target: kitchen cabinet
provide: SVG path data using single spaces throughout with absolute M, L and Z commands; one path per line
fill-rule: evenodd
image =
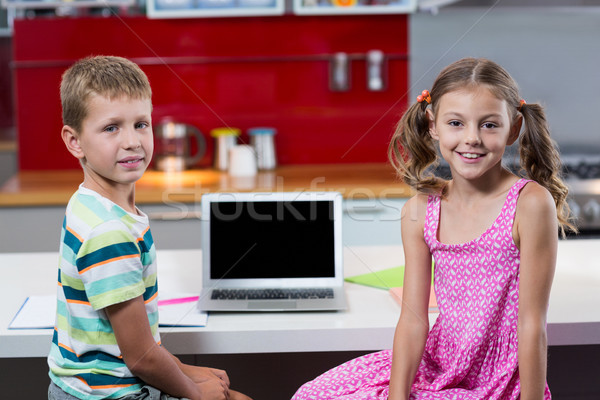
M 79 0 L 75 1 L 63 0 L 2 0 L 2 6 L 12 10 L 17 9 L 25 10 L 42 9 L 73 8 L 98 8 L 121 7 L 126 7 L 134 5 L 135 0 Z
M 139 63 L 153 85 L 153 121 L 158 124 L 166 120 L 193 125 L 207 136 L 212 129 L 226 125 L 243 129 L 242 140 L 250 127 L 270 126 L 277 129 L 276 146 L 279 165 L 342 164 L 386 163 L 389 140 L 400 115 L 408 105 L 408 98 L 400 95 L 408 92 L 408 17 L 404 15 L 387 15 L 330 17 L 284 15 L 280 17 L 151 19 L 129 16 L 106 18 L 91 17 L 73 18 L 44 18 L 15 20 L 14 59 L 11 63 L 15 78 L 15 101 L 19 171 L 80 170 L 77 160 L 70 156 L 57 136 L 62 126 L 59 92 L 60 76 L 73 61 L 89 54 L 118 54 Z M 329 64 L 337 52 L 345 52 L 348 56 L 350 90 L 343 92 L 330 91 Z M 369 90 L 366 56 L 372 50 L 379 50 L 384 56 L 380 68 L 385 90 Z M 213 139 L 208 136 L 205 155 L 195 168 L 209 168 L 214 154 Z
M 353 165 L 328 165 L 280 166 L 275 171 L 259 172 L 251 188 L 244 189 L 256 192 L 281 191 L 338 191 L 344 196 L 343 239 L 345 245 L 387 245 L 400 244 L 400 220 L 402 206 L 413 193 L 408 186 L 398 181 L 392 168 L 387 164 L 367 164 Z M 81 182 L 81 171 L 54 171 L 20 172 L 0 187 L 0 252 L 57 251 L 66 203 Z M 158 249 L 192 249 L 200 247 L 200 201 L 203 193 L 241 191 L 237 181 L 228 175 L 211 169 L 185 171 L 174 175 L 149 169 L 136 185 L 137 206 L 149 216 L 154 238 Z
M 8 208 L 0 207 L 0 253 L 7 252 L 58 251 L 60 237 L 60 231 L 65 211 L 64 207 L 49 207 L 12 207 Z
M 285 11 L 285 0 L 147 0 L 147 15 L 151 18 L 192 18 L 215 17 L 253 16 L 266 16 L 283 15 Z M 379 14 L 396 14 L 411 13 L 416 10 L 417 0 L 292 0 L 293 14 L 302 15 L 356 15 Z
M 282 15 L 284 12 L 284 0 L 147 0 L 147 14 L 149 18 L 192 18 L 215 17 L 256 16 L 269 16 Z
M 3 146 L 3 144 L 0 140 L 0 185 L 1 185 L 12 176 L 17 172 L 16 169 L 17 162 L 16 157 L 16 145 L 9 145 Z
M 401 209 L 408 199 L 402 198 L 385 198 L 362 199 L 348 199 L 344 201 L 343 228 L 342 240 L 346 246 L 369 245 L 401 245 Z
M 58 251 L 60 231 L 64 215 L 64 206 L 49 206 L 47 207 L 26 207 L 0 208 L 0 252 Z M 387 245 L 400 244 L 400 211 L 407 199 L 397 198 L 374 198 L 370 199 L 344 199 L 343 230 L 343 241 L 345 246 L 366 245 Z M 200 204 L 178 203 L 170 205 L 156 204 L 143 204 L 138 206 L 149 215 L 154 240 L 158 249 L 192 249 L 200 247 Z
M 342 239 L 345 246 L 368 245 L 396 245 L 401 244 L 401 231 L 400 227 L 402 207 L 407 200 L 403 198 L 374 198 L 370 199 L 344 199 L 343 226 Z M 153 236 L 158 248 L 171 249 L 191 249 L 200 247 L 200 204 L 186 204 L 181 203 L 169 206 L 161 205 L 143 205 L 139 207 L 150 216 Z
M 417 4 L 417 0 L 316 0 L 294 0 L 293 9 L 295 14 L 300 15 L 347 15 L 352 14 L 356 15 L 367 14 L 394 14 L 411 13 L 416 11 Z

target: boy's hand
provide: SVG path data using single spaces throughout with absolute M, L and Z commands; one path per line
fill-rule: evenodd
M 219 379 L 210 379 L 197 384 L 197 386 L 201 400 L 230 400 L 229 390 L 225 383 Z
M 229 387 L 230 383 L 227 373 L 223 370 L 205 367 L 202 367 L 190 365 L 185 365 L 182 370 L 186 376 L 196 383 L 202 383 L 208 380 L 214 379 L 219 380 L 225 383 L 226 387 Z
M 251 398 L 241 393 L 236 391 L 230 390 L 229 392 L 229 396 L 230 394 L 229 400 L 252 400 Z

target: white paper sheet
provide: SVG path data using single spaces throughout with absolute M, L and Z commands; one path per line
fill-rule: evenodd
M 159 294 L 159 301 L 168 300 L 159 306 L 159 326 L 203 327 L 207 325 L 208 313 L 198 311 L 196 304 L 198 295 L 177 293 L 170 293 L 168 294 Z M 9 325 L 9 329 L 53 329 L 55 323 L 56 305 L 56 298 L 53 294 L 46 296 L 29 296 L 25 301 Z
M 199 327 L 206 326 L 208 317 L 207 313 L 198 310 L 197 305 L 198 295 L 188 294 L 174 293 L 165 294 L 159 293 L 159 326 Z M 170 304 L 163 304 L 165 303 L 172 303 Z
M 9 329 L 51 329 L 54 327 L 56 310 L 56 298 L 53 294 L 46 296 L 31 296 L 27 298 L 9 325 Z

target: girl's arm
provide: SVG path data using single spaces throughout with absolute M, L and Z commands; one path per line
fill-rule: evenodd
M 148 384 L 157 388 L 173 396 L 192 399 L 213 400 L 223 400 L 227 398 L 228 392 L 227 384 L 223 380 L 217 379 L 210 379 L 200 383 L 196 383 L 182 372 L 180 365 L 168 351 L 156 343 L 151 332 L 142 296 L 107 307 L 106 312 L 115 334 L 116 340 L 123 356 L 124 361 L 131 372 Z
M 400 318 L 394 335 L 392 367 L 391 372 L 389 400 L 409 399 L 410 392 L 423 352 L 429 328 L 428 304 L 431 285 L 431 256 L 429 249 L 424 240 L 424 223 L 427 200 L 426 196 L 415 196 L 409 200 L 403 208 L 401 225 L 403 246 L 405 257 L 405 269 L 403 295 Z
M 546 318 L 552 281 L 554 276 L 558 241 L 558 228 L 556 208 L 552 197 L 547 190 L 535 183 L 529 183 L 523 190 L 518 201 L 513 236 L 521 253 L 519 295 L 518 336 L 518 358 L 522 400 L 543 400 L 546 380 L 547 354 Z

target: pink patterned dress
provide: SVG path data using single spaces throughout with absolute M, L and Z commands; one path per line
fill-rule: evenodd
M 411 392 L 411 399 L 501 400 L 518 399 L 520 395 L 517 344 L 518 296 L 520 253 L 512 238 L 512 230 L 517 201 L 520 191 L 529 180 L 520 179 L 511 187 L 499 216 L 481 236 L 467 243 L 451 245 L 440 243 L 437 238 L 441 201 L 439 196 L 429 196 L 424 230 L 425 240 L 435 260 L 434 285 L 440 313 L 428 336 L 423 355 Z M 388 396 L 392 355 L 390 349 L 354 359 L 331 370 L 303 385 L 291 400 L 385 400 Z M 552 398 L 546 384 L 545 400 Z

